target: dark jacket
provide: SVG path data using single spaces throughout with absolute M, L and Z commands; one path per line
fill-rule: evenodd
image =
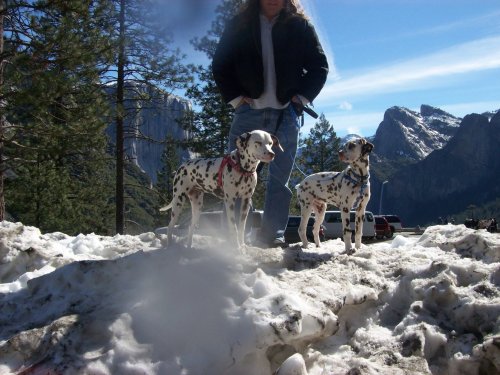
M 319 93 L 326 80 L 328 72 L 328 63 L 313 26 L 305 19 L 297 15 L 293 15 L 282 12 L 273 27 L 272 34 L 277 84 L 277 98 L 284 105 L 295 95 L 300 94 L 312 102 Z M 228 102 L 241 95 L 256 99 L 262 95 L 264 88 L 264 84 L 260 26 L 259 16 L 252 20 L 250 24 L 243 22 L 241 15 L 231 20 L 225 29 L 216 50 L 212 65 L 212 71 L 217 85 L 225 101 Z

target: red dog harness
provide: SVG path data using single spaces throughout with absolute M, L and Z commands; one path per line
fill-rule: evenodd
M 224 156 L 219 169 L 218 172 L 218 179 L 217 186 L 222 189 L 222 174 L 227 164 L 228 164 L 233 168 L 239 173 L 244 175 L 245 176 L 251 176 L 256 172 L 254 171 L 248 171 L 243 169 L 240 164 L 234 161 L 229 154 Z

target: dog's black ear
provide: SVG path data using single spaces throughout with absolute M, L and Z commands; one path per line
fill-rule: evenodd
M 374 146 L 374 145 L 369 142 L 365 141 L 365 142 L 362 147 L 362 154 L 365 155 L 369 153 L 373 150 Z
M 251 136 L 251 134 L 247 132 L 242 134 L 236 139 L 236 145 L 238 150 L 243 150 L 247 148 L 248 146 L 248 142 Z
M 278 147 L 282 152 L 284 151 L 281 145 L 277 136 L 271 134 L 271 137 L 273 142 L 273 146 L 272 146 L 273 148 Z

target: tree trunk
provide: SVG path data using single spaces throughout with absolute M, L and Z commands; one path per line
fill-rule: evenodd
M 124 116 L 124 78 L 125 56 L 125 0 L 120 0 L 120 7 L 119 30 L 119 49 L 117 65 L 117 85 L 116 122 L 116 231 L 119 235 L 124 233 L 124 217 L 125 213 L 124 204 Z
M 4 104 L 1 95 L 0 98 L 0 222 L 5 220 L 5 207 L 4 184 L 5 163 L 4 162 L 4 127 L 5 119 L 4 114 L 2 108 Z M 4 32 L 3 25 L 4 18 L 5 4 L 4 0 L 0 0 L 0 68 L 0 93 L 4 92 L 3 91 L 4 77 L 4 61 L 3 57 L 4 47 L 4 40 L 3 36 Z

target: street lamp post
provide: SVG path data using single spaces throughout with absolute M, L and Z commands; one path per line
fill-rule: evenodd
M 383 214 L 382 213 L 382 203 L 384 188 L 385 184 L 386 184 L 390 181 L 386 180 L 382 183 L 380 196 L 379 203 L 379 215 Z

